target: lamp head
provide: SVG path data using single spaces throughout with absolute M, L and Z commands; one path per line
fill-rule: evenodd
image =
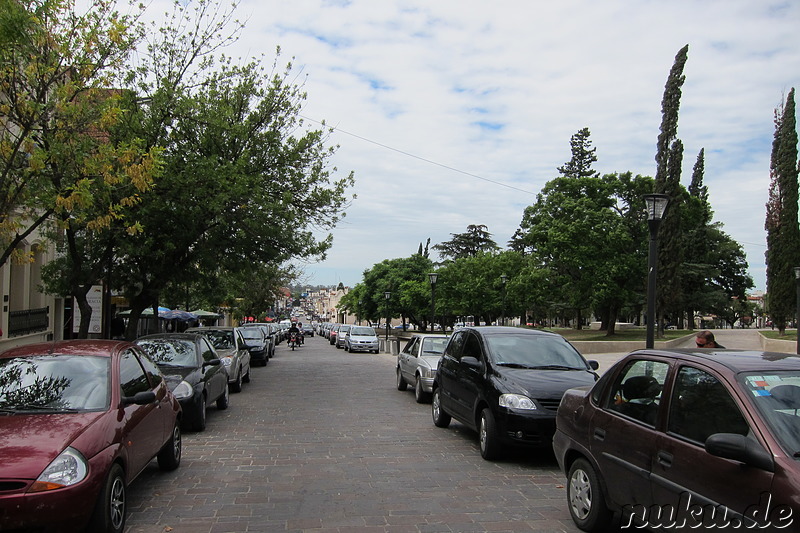
M 429 280 L 431 285 L 435 285 L 437 282 L 438 277 L 438 273 L 432 272 L 433 273 L 428 273 Z
M 647 219 L 650 220 L 660 221 L 663 217 L 665 211 L 669 202 L 669 196 L 665 194 L 646 194 L 644 198 L 647 210 Z

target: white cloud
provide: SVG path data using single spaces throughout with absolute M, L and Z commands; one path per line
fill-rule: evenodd
M 407 256 L 429 237 L 433 245 L 465 230 L 468 224 L 486 224 L 499 244 L 505 244 L 519 224 L 524 208 L 570 157 L 569 137 L 588 126 L 599 160 L 594 168 L 602 173 L 623 171 L 652 176 L 664 85 L 678 49 L 689 43 L 678 135 L 685 145 L 683 183 L 688 184 L 698 150 L 706 149 L 706 175 L 712 207 L 728 233 L 744 245 L 758 289 L 764 289 L 764 210 L 773 127 L 773 110 L 797 82 L 800 71 L 800 3 L 784 1 L 723 0 L 662 2 L 654 0 L 508 0 L 497 2 L 470 0 L 352 0 L 241 0 L 238 12 L 248 25 L 230 55 L 255 56 L 263 53 L 270 62 L 277 45 L 306 81 L 308 99 L 302 115 L 341 128 L 330 140 L 342 146 L 333 160 L 341 173 L 355 171 L 357 199 L 334 232 L 334 246 L 323 264 L 306 266 L 308 283 L 358 283 L 364 269 L 386 258 Z M 155 1 L 150 10 L 167 11 Z

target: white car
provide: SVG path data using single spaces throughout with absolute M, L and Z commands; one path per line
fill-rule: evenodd
M 344 349 L 349 352 L 364 351 L 374 353 L 378 353 L 379 349 L 379 343 L 377 335 L 373 328 L 369 326 L 351 326 L 346 334 L 344 338 Z
M 448 335 L 434 334 L 414 334 L 397 357 L 396 373 L 398 390 L 405 391 L 410 383 L 414 385 L 416 401 L 422 403 L 429 401 L 433 383 L 439 360 L 449 339 Z

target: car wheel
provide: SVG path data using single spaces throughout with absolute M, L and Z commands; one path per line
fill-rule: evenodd
M 121 533 L 124 529 L 126 517 L 126 487 L 122 468 L 116 462 L 111 468 L 104 485 L 98 497 L 98 501 L 94 510 L 88 530 L 93 532 L 114 533 Z
M 193 429 L 196 431 L 201 432 L 206 429 L 206 412 L 205 397 L 203 396 L 200 401 L 194 421 Z
M 402 372 L 399 366 L 396 369 L 396 378 L 397 390 L 402 391 L 407 391 L 407 383 L 403 377 Z
M 425 403 L 429 401 L 429 393 L 426 393 L 423 388 L 421 377 L 418 375 L 416 380 L 415 389 L 415 398 L 417 403 Z
M 237 373 L 237 380 L 234 382 L 229 384 L 231 391 L 236 393 L 241 392 L 242 388 L 242 370 L 240 367 Z
M 181 462 L 182 450 L 182 437 L 179 423 L 176 420 L 171 437 L 162 447 L 157 456 L 157 461 L 160 469 L 168 471 L 177 469 Z
M 574 522 L 580 529 L 590 532 L 598 532 L 607 530 L 613 515 L 605 503 L 598 476 L 591 464 L 586 459 L 578 458 L 571 466 L 568 473 L 567 494 L 570 513 Z
M 432 397 L 432 416 L 434 425 L 441 428 L 447 428 L 451 421 L 451 416 L 444 411 L 441 405 L 441 401 L 439 389 L 435 387 Z
M 489 408 L 484 408 L 481 413 L 479 428 L 479 437 L 481 456 L 486 460 L 493 460 L 497 458 L 499 454 L 499 439 L 493 414 Z
M 216 405 L 218 409 L 223 410 L 227 409 L 229 404 L 229 388 L 225 385 L 223 394 L 216 400 Z

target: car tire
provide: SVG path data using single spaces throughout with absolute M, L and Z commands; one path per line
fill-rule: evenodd
M 206 429 L 206 414 L 205 395 L 201 399 L 197 408 L 196 416 L 195 416 L 192 428 L 194 431 L 201 432 Z
M 444 411 L 441 405 L 441 400 L 439 388 L 435 388 L 432 395 L 431 408 L 432 416 L 434 425 L 441 428 L 447 428 L 451 421 L 451 416 Z
M 168 471 L 174 470 L 178 468 L 180 464 L 182 455 L 182 438 L 179 421 L 176 421 L 170 438 L 162 447 L 157 456 L 158 465 L 161 470 Z
M 398 391 L 406 391 L 408 386 L 408 385 L 403 376 L 399 365 L 396 369 L 396 385 Z
M 417 403 L 427 403 L 430 399 L 430 394 L 424 391 L 421 378 L 418 374 L 415 385 L 415 398 Z
M 237 378 L 235 382 L 229 384 L 231 391 L 235 393 L 241 392 L 242 388 L 242 380 L 243 382 L 242 374 L 242 370 L 243 369 L 239 368 L 237 374 Z
M 228 408 L 229 404 L 229 388 L 225 385 L 223 394 L 216 400 L 216 405 L 219 410 L 224 410 Z
M 496 459 L 499 455 L 500 443 L 495 421 L 494 417 L 489 407 L 482 409 L 478 426 L 479 434 L 480 451 L 482 458 L 489 461 Z
M 608 531 L 613 514 L 606 505 L 600 483 L 600 478 L 590 463 L 585 458 L 579 458 L 574 461 L 569 470 L 567 482 L 567 490 L 568 506 L 572 519 L 579 528 L 588 532 L 597 532 Z
M 127 501 L 126 497 L 127 487 L 125 486 L 124 473 L 121 467 L 115 462 L 112 466 L 99 495 L 89 526 L 87 531 L 107 533 L 122 533 L 125 525 L 127 511 L 126 507 Z

